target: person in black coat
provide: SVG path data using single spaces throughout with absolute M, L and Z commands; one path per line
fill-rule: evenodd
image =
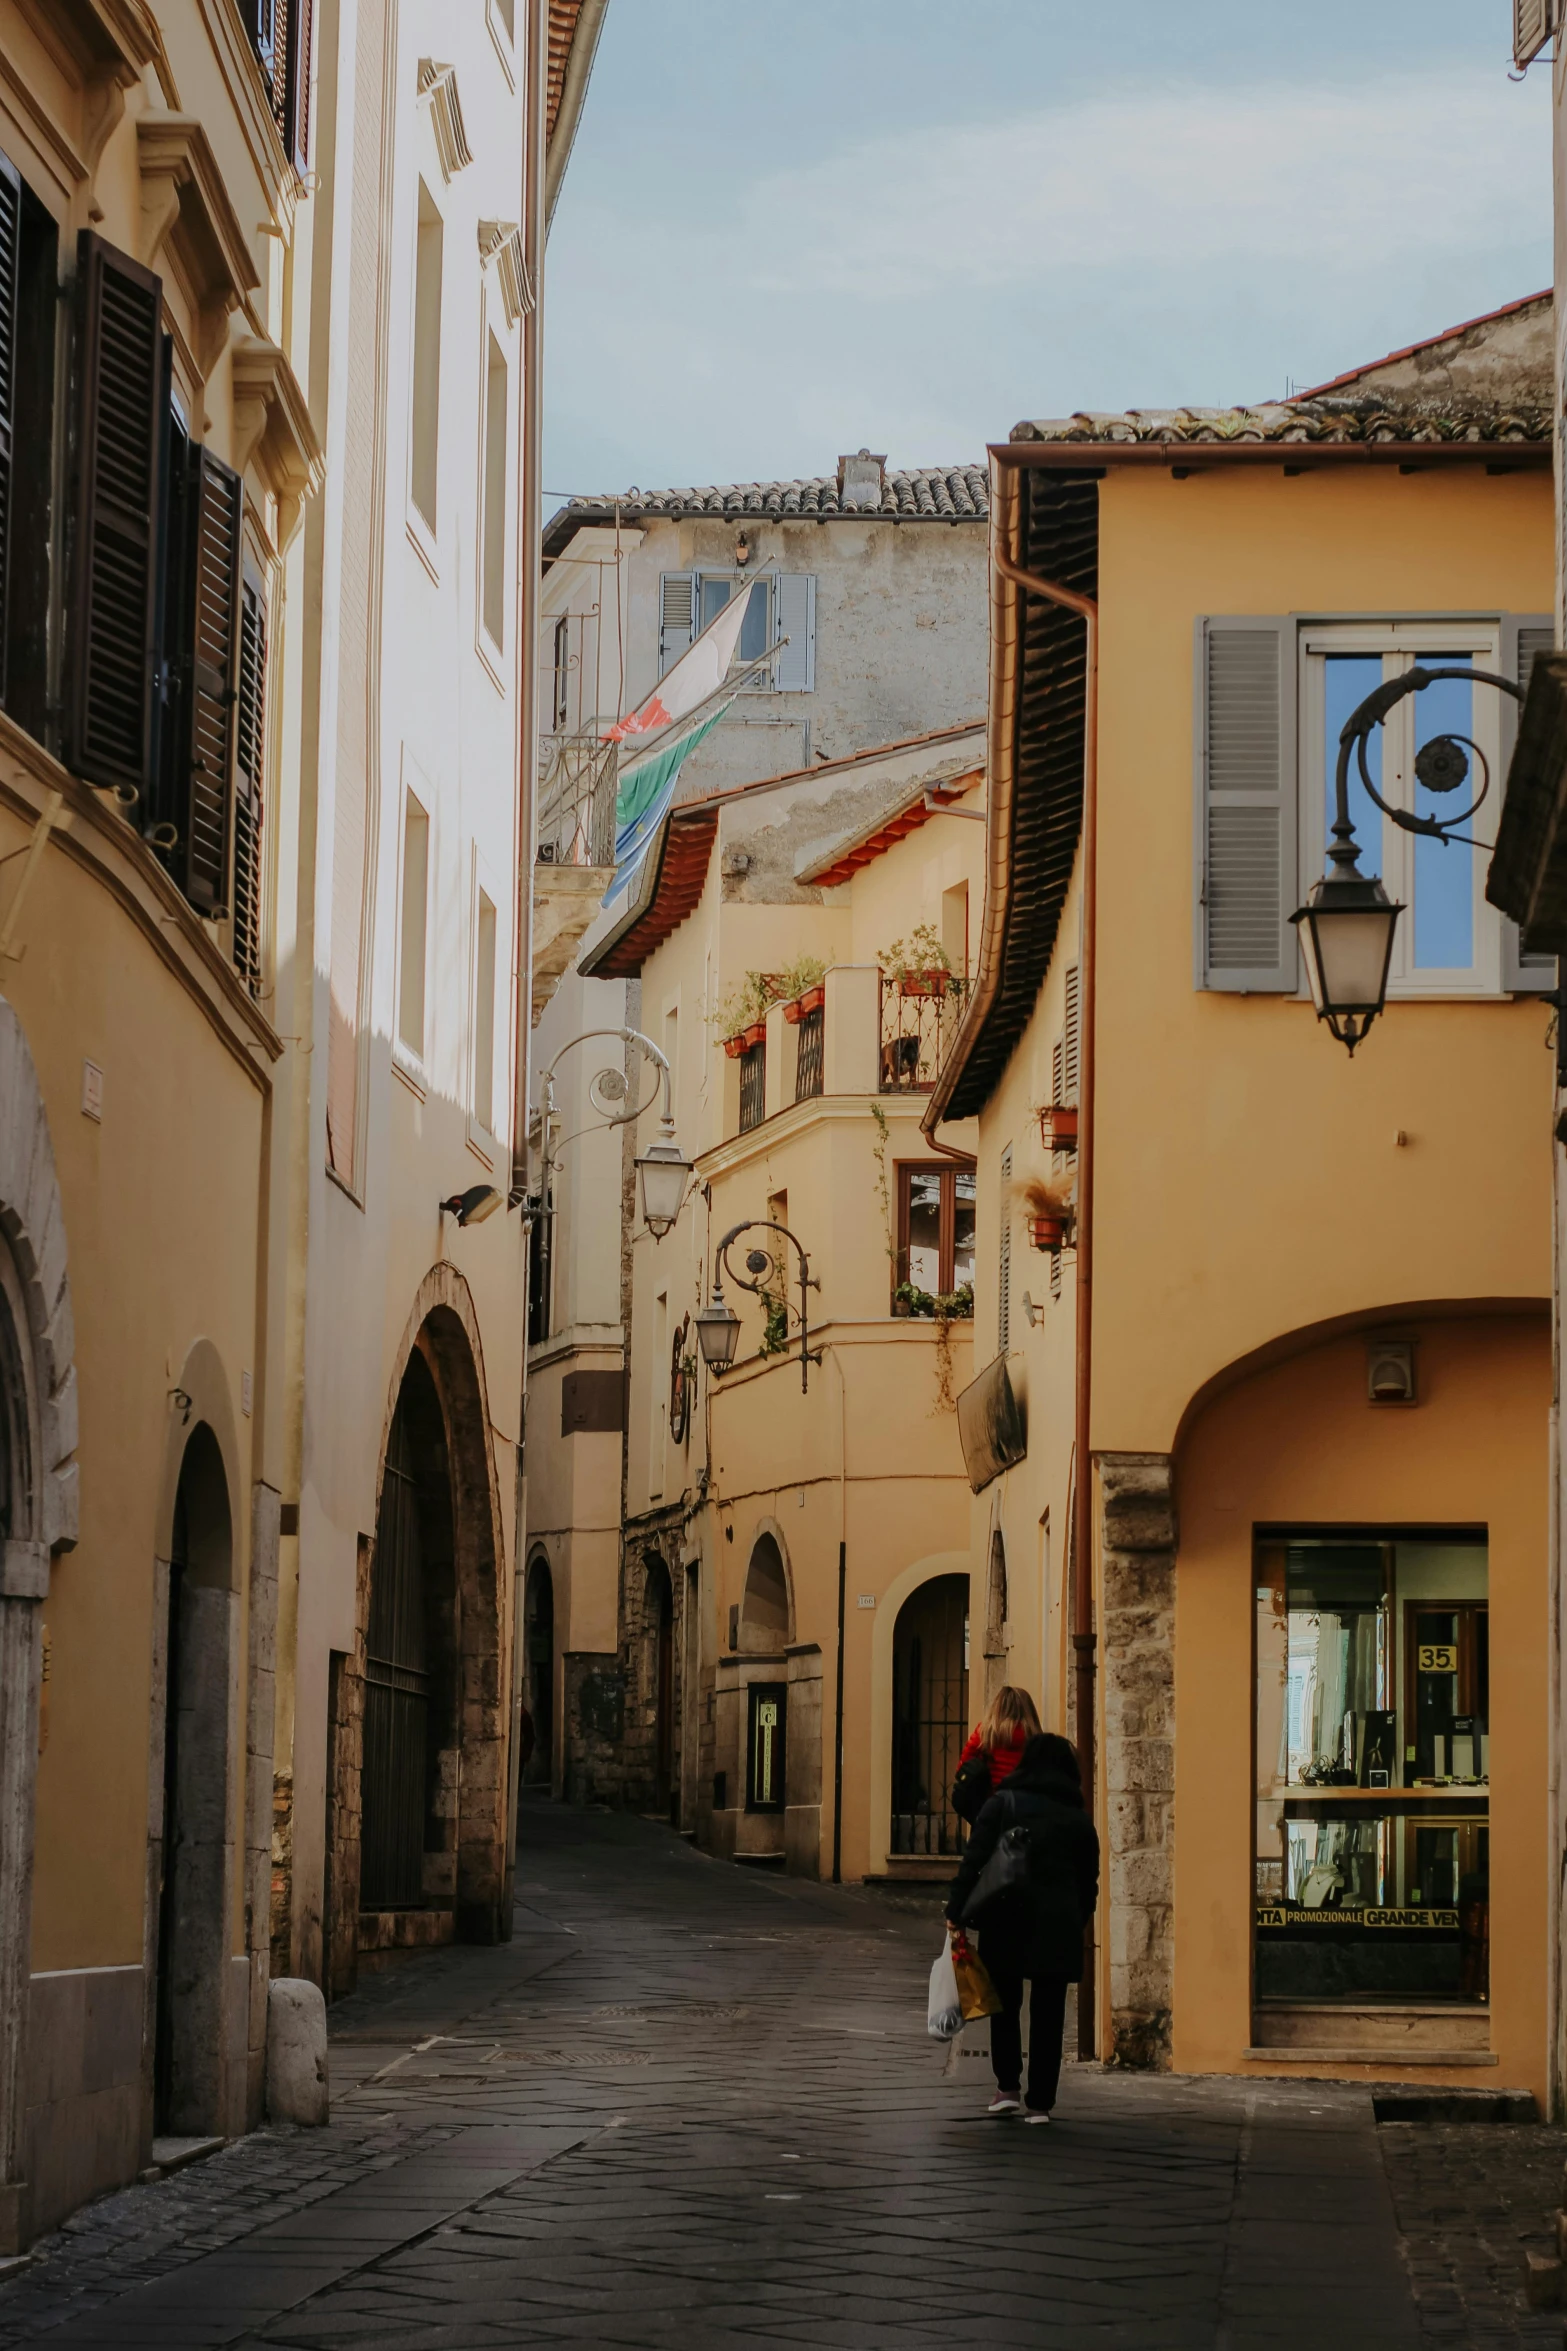
M 1066 1738 L 1045 1732 L 1030 1739 L 1003 1792 L 991 1797 L 980 1810 L 946 1904 L 948 1925 L 956 1935 L 978 1926 L 981 1956 L 1004 2007 L 991 2020 L 991 2054 L 997 2089 L 989 2111 L 998 2115 L 1020 2113 L 1022 2084 L 1021 2011 L 1024 1978 L 1031 1983 L 1027 2120 L 1047 2123 L 1058 2089 L 1067 1987 L 1082 1976 L 1085 1930 L 1097 1904 L 1100 1844 L 1084 1804 L 1076 1752 Z M 1028 1875 L 1023 1887 L 1001 1893 L 965 1922 L 965 1909 L 1003 1833 L 1015 1826 L 1028 1832 Z

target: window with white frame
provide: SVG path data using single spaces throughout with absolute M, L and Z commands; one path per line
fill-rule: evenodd
M 751 681 L 750 690 L 762 692 L 814 691 L 816 581 L 813 575 L 699 570 L 661 574 L 659 668 L 661 677 L 738 594 L 750 595 L 736 654 L 736 664 L 751 662 L 776 647 L 776 660 Z
M 1323 870 L 1333 816 L 1340 733 L 1354 710 L 1376 689 L 1420 668 L 1486 672 L 1525 684 L 1535 653 L 1553 641 L 1548 617 L 1493 615 L 1340 620 L 1255 616 L 1205 620 L 1198 631 L 1197 978 L 1200 987 L 1241 992 L 1301 993 L 1298 947 L 1289 918 Z M 1516 930 L 1485 898 L 1485 881 L 1519 709 L 1512 697 L 1462 674 L 1405 695 L 1367 738 L 1367 764 L 1376 790 L 1391 809 L 1450 820 L 1469 805 L 1487 772 L 1490 788 L 1472 823 L 1456 827 L 1468 840 L 1411 833 L 1377 808 L 1351 758 L 1350 803 L 1362 873 L 1379 875 L 1404 912 L 1396 928 L 1389 998 L 1494 996 L 1552 987 L 1549 960 L 1523 954 Z M 1465 747 L 1471 776 L 1454 791 L 1435 793 L 1416 771 L 1417 755 L 1438 735 L 1457 737 Z

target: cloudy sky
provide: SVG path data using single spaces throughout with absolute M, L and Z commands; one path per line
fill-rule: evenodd
M 1092 0 L 613 0 L 549 250 L 546 486 L 553 493 L 829 473 L 839 452 L 867 445 L 899 464 L 971 461 L 1023 416 L 1276 397 L 1538 288 L 1550 280 L 1548 66 L 1510 79 L 1510 0 Z

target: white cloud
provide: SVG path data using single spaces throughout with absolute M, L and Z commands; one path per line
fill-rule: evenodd
M 1538 287 L 1550 274 L 1549 104 L 1543 81 L 1417 66 L 1357 84 L 1169 85 L 1024 112 L 984 125 L 919 124 L 857 140 L 813 164 L 773 169 L 769 155 L 696 184 L 678 141 L 662 183 L 637 172 L 569 186 L 550 252 L 551 485 L 709 480 L 829 469 L 837 449 L 867 441 L 905 462 L 972 456 L 1026 412 L 1255 398 L 1315 379 Z

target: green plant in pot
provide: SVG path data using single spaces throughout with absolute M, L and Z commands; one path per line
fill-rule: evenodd
M 915 926 L 906 939 L 895 940 L 877 956 L 885 981 L 902 996 L 941 998 L 961 995 L 966 983 L 963 975 L 954 966 L 932 923 L 926 922 Z

